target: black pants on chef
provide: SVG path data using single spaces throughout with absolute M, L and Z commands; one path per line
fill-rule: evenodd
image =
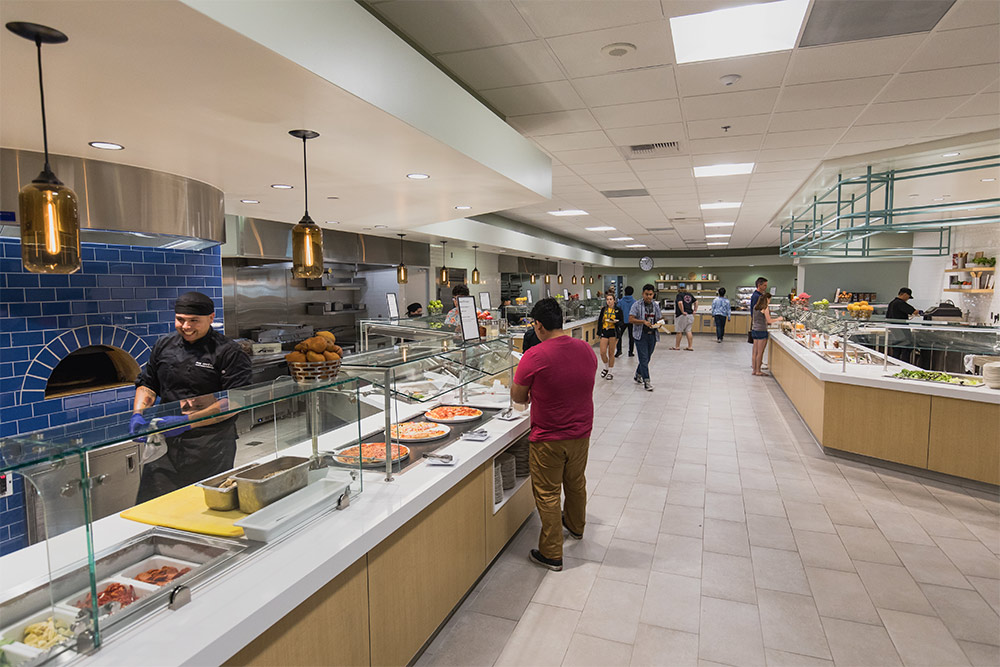
M 145 502 L 231 469 L 234 465 L 236 450 L 236 436 L 235 419 L 194 429 L 173 438 L 167 438 L 168 451 L 164 456 L 143 466 L 136 504 Z

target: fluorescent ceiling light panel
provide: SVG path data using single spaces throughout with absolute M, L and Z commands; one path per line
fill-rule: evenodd
M 625 236 L 626 237 L 614 237 L 607 239 L 610 241 L 630 241 L 634 240 L 634 238 Z
M 728 242 L 710 242 L 705 245 L 709 246 L 724 246 L 728 245 Z
M 761 3 L 672 18 L 670 22 L 675 54 L 679 64 L 788 50 L 793 49 L 808 6 L 808 0 L 782 0 L 774 2 Z
M 549 211 L 548 214 L 559 217 L 571 216 L 575 216 L 590 215 L 585 211 L 577 209 L 560 210 L 554 211 Z
M 595 227 L 584 228 L 588 231 L 595 232 L 612 231 L 616 231 L 616 228 L 609 226 L 599 226 Z
M 732 235 L 730 234 L 707 234 L 706 233 L 705 238 L 728 238 Z
M 694 167 L 694 174 L 696 178 L 706 177 L 723 176 L 752 174 L 755 164 L 756 163 L 745 163 L 721 164 L 706 166 Z
M 732 226 L 736 223 L 732 222 L 708 222 L 704 223 L 704 227 L 719 227 Z
M 644 244 L 629 244 L 625 246 L 628 248 L 643 248 L 648 247 Z
M 700 208 L 703 210 L 731 209 L 740 208 L 741 204 L 740 202 L 713 202 L 715 203 L 701 204 Z

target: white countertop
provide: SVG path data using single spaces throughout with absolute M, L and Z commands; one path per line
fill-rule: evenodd
M 457 441 L 437 451 L 454 454 L 459 461 L 452 467 L 417 465 L 385 483 L 383 471 L 363 472 L 364 489 L 345 511 L 333 511 L 274 544 L 242 558 L 230 569 L 193 590 L 192 602 L 176 612 L 162 608 L 106 640 L 101 650 L 80 660 L 78 664 L 180 665 L 185 664 L 221 664 L 356 561 L 528 430 L 527 412 L 517 421 L 492 419 L 481 424 L 492 436 L 485 442 Z M 51 546 L 52 569 L 81 560 L 85 555 L 81 528 L 0 558 L 0 589 L 6 599 L 48 575 L 46 548 Z M 109 548 L 152 527 L 125 519 L 116 514 L 95 522 L 93 533 L 95 553 Z M 351 424 L 320 437 L 321 451 L 357 438 L 357 426 Z M 397 404 L 399 421 L 409 419 L 433 406 Z M 373 433 L 385 427 L 383 414 L 362 419 L 362 433 Z M 280 451 L 281 455 L 309 455 L 311 447 L 308 442 Z
M 771 344 L 777 344 L 799 361 L 813 376 L 822 381 L 856 385 L 898 391 L 996 404 L 1000 404 L 1000 390 L 995 390 L 985 386 L 971 387 L 940 383 L 909 380 L 884 376 L 886 372 L 894 373 L 901 369 L 920 370 L 913 366 L 897 360 L 892 360 L 898 365 L 885 371 L 881 365 L 847 365 L 847 371 L 843 373 L 841 364 L 828 362 L 779 331 L 772 329 L 770 335 Z M 873 351 L 879 357 L 880 353 Z

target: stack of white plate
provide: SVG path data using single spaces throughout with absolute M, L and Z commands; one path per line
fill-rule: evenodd
M 983 366 L 983 377 L 987 386 L 994 389 L 1000 389 L 1000 362 L 989 362 Z

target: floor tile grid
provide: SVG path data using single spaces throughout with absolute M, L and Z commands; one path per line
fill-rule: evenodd
M 923 618 L 936 621 L 935 636 L 953 636 L 943 617 L 955 625 L 970 611 L 997 613 L 985 600 L 1000 574 L 996 561 L 984 561 L 982 553 L 963 555 L 958 537 L 941 536 L 966 567 L 984 575 L 973 588 L 966 577 L 913 585 L 922 597 L 923 586 L 939 603 L 912 611 L 876 608 L 855 564 L 871 565 L 849 555 L 840 536 L 883 536 L 869 509 L 909 517 L 923 530 L 913 510 L 940 519 L 935 532 L 960 533 L 966 521 L 995 522 L 997 503 L 948 485 L 929 486 L 926 480 L 825 456 L 772 381 L 751 377 L 739 367 L 746 350 L 731 343 L 688 356 L 675 353 L 653 356 L 655 392 L 648 393 L 620 376 L 610 388 L 599 379 L 595 388 L 595 423 L 588 476 L 590 499 L 587 538 L 566 547 L 566 571 L 545 574 L 538 584 L 527 578 L 520 602 L 504 612 L 518 623 L 500 651 L 491 643 L 474 664 L 587 664 L 598 656 L 608 664 L 622 664 L 630 645 L 633 664 L 650 664 L 650 656 L 674 656 L 669 665 L 711 661 L 724 664 L 826 659 L 851 664 L 859 636 L 868 653 L 895 665 L 899 655 L 922 655 L 911 645 L 922 637 L 906 630 Z M 478 624 L 456 620 L 462 613 L 488 615 L 473 609 L 470 600 L 494 597 L 487 581 L 504 566 L 529 572 L 524 555 L 537 538 L 537 518 L 531 519 L 421 659 L 422 664 L 455 664 L 450 644 L 470 642 L 462 637 Z M 574 621 L 562 651 L 550 649 L 545 661 L 522 651 L 533 642 L 528 620 L 550 616 Z M 917 570 L 944 562 L 934 546 L 884 540 L 901 573 L 911 576 L 895 549 L 910 550 L 910 565 Z M 996 641 L 983 634 L 990 617 L 973 632 L 961 631 L 956 646 L 973 660 L 994 654 Z M 901 537 L 923 541 L 912 523 Z M 750 629 L 733 642 L 733 622 Z M 661 515 L 655 532 L 647 529 L 654 513 Z M 888 558 L 877 550 L 861 556 Z M 981 545 L 988 532 L 971 536 Z M 882 621 L 891 618 L 888 634 Z

